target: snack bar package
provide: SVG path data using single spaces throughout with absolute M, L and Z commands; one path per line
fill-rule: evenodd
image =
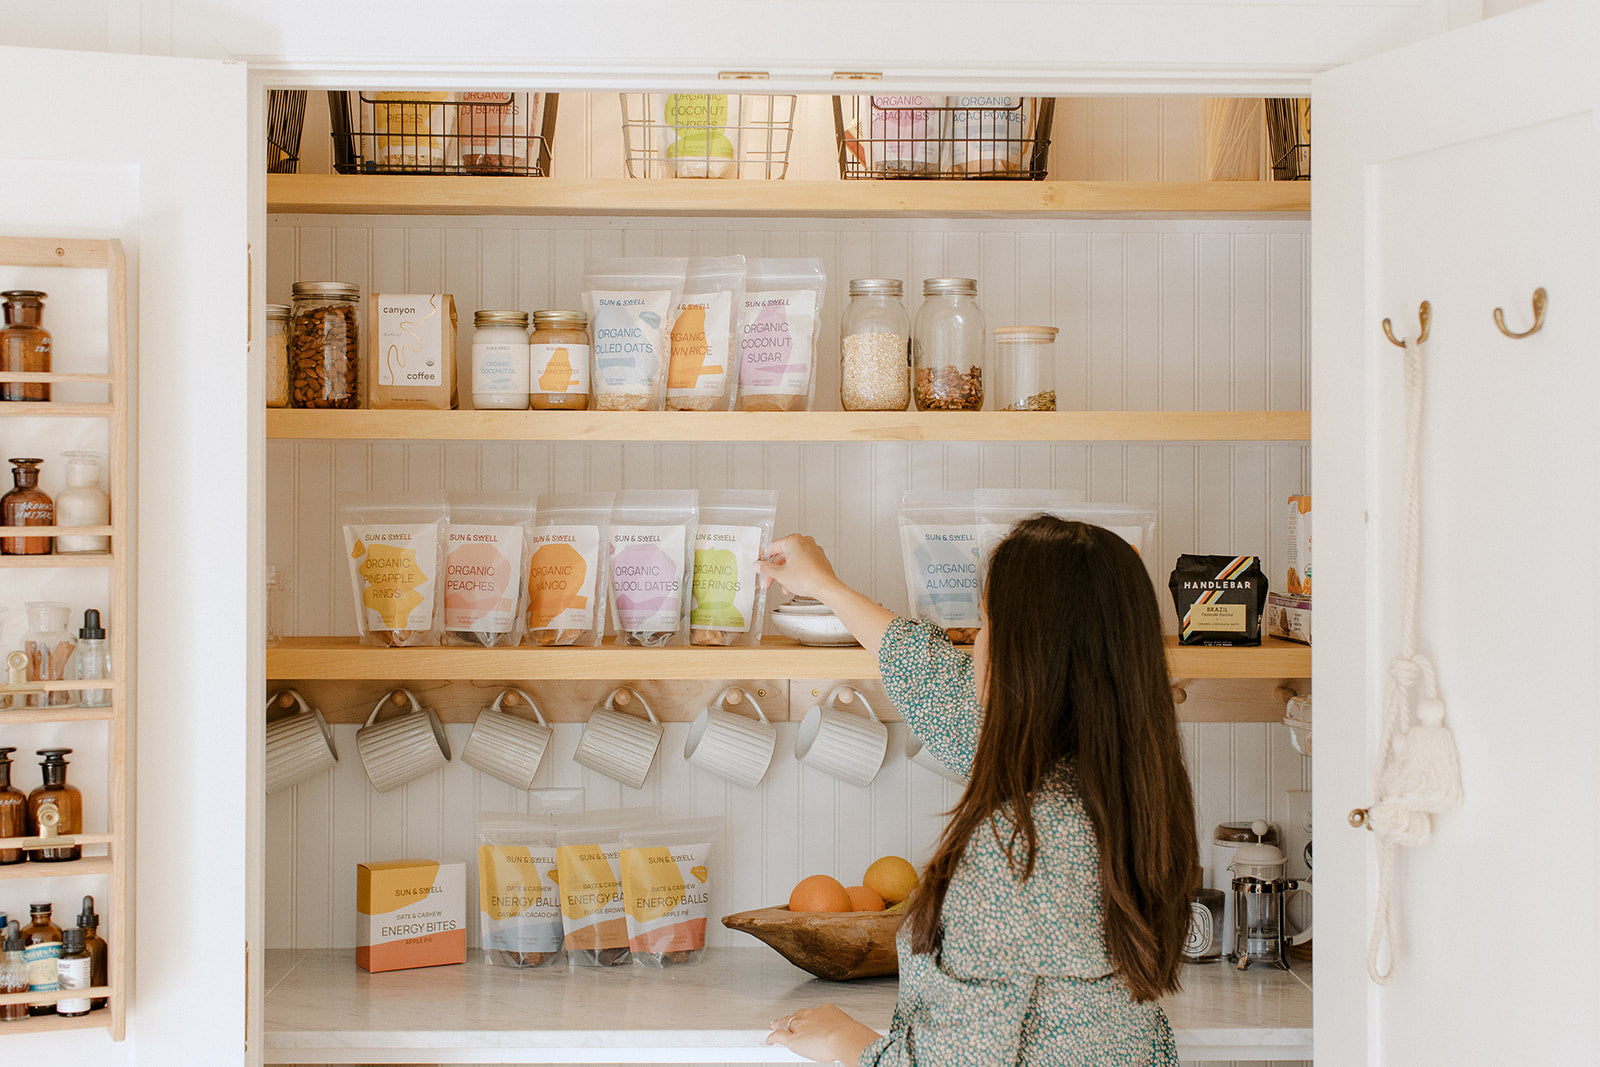
M 910 611 L 915 616 L 942 628 L 954 643 L 971 644 L 980 625 L 980 569 L 979 530 L 972 493 L 911 490 L 902 495 L 898 511 L 903 560 Z
M 542 645 L 598 645 L 604 632 L 609 542 L 609 523 L 614 494 L 606 493 L 549 494 L 538 498 L 527 567 L 528 587 L 527 628 L 535 643 Z
M 662 410 L 673 314 L 681 299 L 688 260 L 684 258 L 620 258 L 589 261 L 583 278 L 583 303 L 590 322 L 592 367 L 591 384 L 596 410 Z
M 748 262 L 742 322 L 738 409 L 746 411 L 789 411 L 809 409 L 816 386 L 815 364 L 827 278 L 821 259 L 756 259 Z
M 1180 643 L 1188 645 L 1220 645 L 1255 646 L 1260 644 L 1262 614 L 1268 596 L 1268 583 L 1257 556 L 1184 555 L 1180 555 L 1169 582 L 1178 618 Z
M 533 500 L 515 494 L 451 493 L 444 571 L 443 612 L 443 644 L 488 647 L 519 645 L 526 625 L 528 559 L 532 550 Z
M 777 493 L 771 490 L 702 491 L 695 539 L 690 614 L 690 638 L 693 645 L 718 646 L 759 646 L 764 627 L 766 593 L 755 570 L 756 562 L 766 554 L 774 532 Z
M 688 593 L 693 574 L 693 548 L 697 523 L 697 495 L 694 491 L 628 491 L 618 494 L 612 512 L 610 530 L 611 603 L 618 644 L 654 647 L 686 644 Z
M 339 509 L 358 630 L 362 645 L 383 646 L 438 645 L 441 641 L 435 613 L 444 559 L 448 508 L 443 494 L 410 495 L 404 500 L 381 494 L 361 494 L 348 498 Z
M 620 835 L 627 826 L 642 818 L 642 813 L 621 809 L 563 817 L 558 823 L 557 880 L 560 889 L 563 941 L 571 966 L 617 966 L 629 963 L 629 943 L 620 876 Z
M 660 968 L 700 962 L 705 950 L 707 918 L 713 913 L 711 906 L 722 826 L 721 820 L 695 820 L 663 823 L 621 832 L 620 868 L 630 952 L 634 963 Z
M 737 389 L 740 324 L 745 291 L 745 261 L 742 255 L 689 259 L 683 296 L 674 310 L 674 322 L 670 334 L 670 364 L 668 373 L 666 406 L 670 410 L 729 410 Z

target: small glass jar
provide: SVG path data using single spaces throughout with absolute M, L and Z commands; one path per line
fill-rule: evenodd
M 29 627 L 23 638 L 23 650 L 28 656 L 28 681 L 33 682 L 58 682 L 68 680 L 68 665 L 76 648 L 77 637 L 69 625 L 71 610 L 67 604 L 58 602 L 26 602 L 24 607 Z M 29 694 L 29 706 L 55 706 L 71 704 L 74 698 L 70 689 Z
M 1058 331 L 1055 327 L 1014 326 L 995 328 L 995 405 L 997 409 L 1007 411 L 1056 411 L 1056 395 L 1054 387 L 1055 355 L 1055 341 Z
M 56 523 L 63 527 L 90 527 L 111 525 L 111 504 L 109 494 L 101 487 L 103 464 L 98 453 L 84 451 L 68 451 L 64 453 L 67 487 L 58 493 L 55 500 Z M 110 551 L 110 537 L 102 534 L 65 533 L 55 536 L 55 552 L 59 554 L 103 553 Z
M 352 409 L 360 406 L 359 286 L 339 282 L 296 282 L 293 286 L 291 329 L 287 347 L 290 360 L 291 401 L 294 407 Z
M 987 333 L 981 312 L 976 303 L 976 280 L 961 278 L 931 278 L 924 281 L 924 300 L 917 313 L 912 345 L 915 399 L 917 410 L 982 410 L 984 397 L 983 372 Z
M 0 294 L 3 304 L 4 329 L 0 329 L 0 370 L 10 373 L 48 373 L 52 370 L 51 353 L 52 336 L 41 325 L 43 303 L 47 296 L 45 292 L 33 290 L 10 290 Z M 47 382 L 0 382 L 0 401 L 50 401 L 51 385 Z
M 841 320 L 841 406 L 848 411 L 904 411 L 910 402 L 911 323 L 902 301 L 903 285 L 899 279 L 852 279 L 849 289 L 851 299 Z
M 270 564 L 265 567 L 266 614 L 265 642 L 268 647 L 275 647 L 280 644 L 285 632 L 290 592 L 290 581 L 285 569 Z
M 267 304 L 266 309 L 266 333 L 263 349 L 266 366 L 266 407 L 271 408 L 285 408 L 290 406 L 290 373 L 288 357 L 288 341 L 290 329 L 290 306 L 281 304 Z
M 480 409 L 516 410 L 527 409 L 530 402 L 528 313 L 520 311 L 498 310 L 479 310 L 474 315 L 475 330 L 472 341 L 470 389 L 474 407 Z
M 583 311 L 548 310 L 533 312 L 533 331 L 529 339 L 530 407 L 537 410 L 557 409 L 582 410 L 589 407 L 590 358 L 591 354 L 587 315 Z

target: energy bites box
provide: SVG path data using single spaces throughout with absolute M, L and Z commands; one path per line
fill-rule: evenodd
M 464 963 L 466 956 L 466 883 L 464 863 L 443 864 L 423 859 L 403 859 L 357 865 L 357 963 L 362 969 L 372 972 Z

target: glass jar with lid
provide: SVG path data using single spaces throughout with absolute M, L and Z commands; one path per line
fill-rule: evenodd
M 350 409 L 360 407 L 359 378 L 361 359 L 359 332 L 359 287 L 340 281 L 295 282 L 292 289 L 291 327 L 288 345 L 292 405 L 296 407 Z
M 910 399 L 910 320 L 902 302 L 903 286 L 899 279 L 852 279 L 849 289 L 851 299 L 841 320 L 841 406 L 848 411 L 905 411 Z
M 288 353 L 289 324 L 291 311 L 288 305 L 269 303 L 266 307 L 266 333 L 263 345 L 263 357 L 266 364 L 266 406 L 270 408 L 285 408 L 290 406 L 290 375 Z
M 995 327 L 995 408 L 1007 411 L 1056 411 L 1056 396 L 1054 385 L 1056 328 L 1035 326 Z
M 935 278 L 924 280 L 924 299 L 916 315 L 912 349 L 915 403 L 918 410 L 982 410 L 984 396 L 983 379 L 987 330 L 976 300 L 976 281 L 968 278 Z
M 529 408 L 529 352 L 528 313 L 521 311 L 499 310 L 475 311 L 471 356 L 471 393 L 474 407 L 479 409 L 520 410 Z
M 546 310 L 533 313 L 533 332 L 530 338 L 530 407 L 539 410 L 555 409 L 584 410 L 589 406 L 590 345 L 587 316 L 583 311 L 561 310 Z
M 50 333 L 41 326 L 43 303 L 47 296 L 46 292 L 33 290 L 9 290 L 0 294 L 3 305 L 4 328 L 0 330 L 0 370 L 10 373 L 49 373 L 52 368 L 51 350 L 52 340 Z M 51 385 L 47 382 L 0 382 L 0 401 L 50 401 Z

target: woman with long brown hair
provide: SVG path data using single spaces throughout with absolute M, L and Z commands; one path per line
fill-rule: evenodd
M 982 589 L 983 624 L 970 657 L 954 648 L 939 629 L 895 616 L 840 581 L 815 541 L 798 535 L 776 541 L 761 574 L 827 604 L 865 647 L 877 649 L 884 683 L 913 733 L 943 762 L 971 778 L 907 908 L 899 938 L 900 988 L 890 1033 L 882 1036 L 831 1005 L 795 1011 L 775 1021 L 768 1040 L 817 1060 L 869 1065 L 927 1064 L 1175 1065 L 1178 1061 L 1170 1026 L 1156 999 L 1176 990 L 1197 850 L 1192 796 L 1175 720 L 1154 588 L 1136 552 L 1115 534 L 1096 526 L 1041 515 L 1018 523 L 994 551 Z

